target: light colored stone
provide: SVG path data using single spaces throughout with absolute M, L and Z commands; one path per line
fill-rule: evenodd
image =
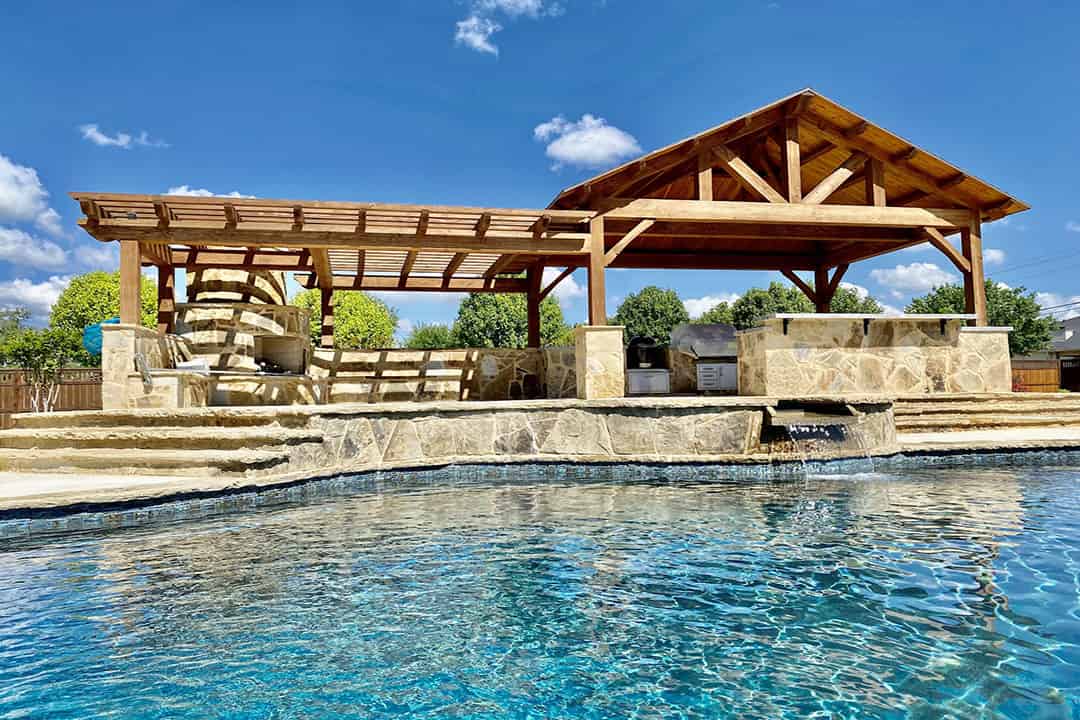
M 580 326 L 575 329 L 576 373 L 578 399 L 615 398 L 625 396 L 625 357 L 622 326 Z
M 800 398 L 809 395 L 831 395 L 878 393 L 891 396 L 918 393 L 963 392 L 1008 392 L 1011 382 L 1006 330 L 980 329 L 975 333 L 964 328 L 962 320 L 945 320 L 944 329 L 938 319 L 874 318 L 865 328 L 862 319 L 819 317 L 790 319 L 785 334 L 783 319 L 768 319 L 762 327 L 738 334 L 739 394 Z

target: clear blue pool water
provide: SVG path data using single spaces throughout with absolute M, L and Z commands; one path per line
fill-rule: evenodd
M 571 476 L 551 468 L 449 470 L 374 482 L 303 502 L 177 522 L 0 542 L 0 718 L 960 718 L 1080 718 L 1080 467 L 1054 464 L 1022 467 L 936 467 L 779 480 L 726 479 L 722 470 L 598 467 Z

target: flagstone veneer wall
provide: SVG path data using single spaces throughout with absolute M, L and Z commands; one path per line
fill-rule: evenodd
M 763 326 L 738 335 L 738 371 L 739 395 L 798 397 L 852 393 L 878 393 L 888 395 L 964 392 L 1009 392 L 1011 388 L 1011 367 L 1008 346 L 1008 329 L 967 327 L 959 320 L 942 320 L 903 318 L 874 318 L 866 325 L 862 319 L 826 318 L 795 318 L 788 321 L 785 334 L 783 319 L 768 319 Z

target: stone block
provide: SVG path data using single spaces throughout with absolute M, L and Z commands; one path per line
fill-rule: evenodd
M 616 398 L 625 396 L 625 357 L 622 326 L 580 326 L 575 329 L 576 377 L 578 399 Z

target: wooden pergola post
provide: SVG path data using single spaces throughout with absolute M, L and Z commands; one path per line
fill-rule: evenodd
M 157 300 L 158 314 L 157 321 L 159 334 L 172 334 L 175 329 L 175 266 L 158 266 Z
M 814 296 L 815 310 L 818 313 L 828 313 L 830 309 L 832 296 L 829 292 L 830 285 L 828 268 L 822 265 L 815 268 Z
M 970 271 L 964 274 L 965 302 L 965 311 L 977 315 L 974 325 L 983 326 L 988 325 L 981 233 L 981 221 L 978 209 L 973 209 L 968 227 L 961 229 L 962 253 L 970 265 Z
M 590 234 L 589 248 L 588 283 L 589 325 L 594 326 L 607 325 L 604 272 L 606 263 L 605 252 L 604 215 L 599 215 L 589 220 Z
M 334 323 L 333 290 L 324 288 L 320 290 L 321 331 L 320 336 L 320 347 L 327 348 L 334 348 Z
M 534 264 L 527 269 L 526 274 L 528 289 L 526 296 L 527 312 L 527 348 L 539 348 L 541 344 L 541 316 L 540 312 L 543 266 L 539 264 Z
M 119 315 L 121 324 L 136 325 L 140 324 L 140 314 L 141 254 L 138 241 L 132 240 L 121 240 L 120 245 L 119 292 Z

